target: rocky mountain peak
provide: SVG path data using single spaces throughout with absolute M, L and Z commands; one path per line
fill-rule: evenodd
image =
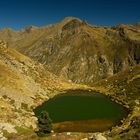
M 82 22 L 82 20 L 78 18 L 74 17 L 67 17 L 63 19 L 62 22 L 66 24 L 67 23 L 71 21 L 76 20 L 80 22 Z
M 67 30 L 74 29 L 81 26 L 82 24 L 83 26 L 86 22 L 81 20 L 77 18 L 72 17 L 68 17 L 64 19 L 61 23 L 63 25 L 62 30 Z

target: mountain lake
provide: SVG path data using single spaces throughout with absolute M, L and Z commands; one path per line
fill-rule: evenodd
M 121 124 L 121 120 L 127 116 L 128 115 L 128 111 L 126 108 L 119 104 L 113 101 L 108 97 L 100 93 L 90 90 L 69 90 L 65 92 L 65 93 L 57 95 L 45 102 L 41 105 L 34 109 L 34 114 L 38 117 L 42 111 L 47 111 L 53 123 L 53 130 L 56 132 L 101 132 L 112 128 L 113 126 Z

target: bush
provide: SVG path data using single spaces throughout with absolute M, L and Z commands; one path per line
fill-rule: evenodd
M 38 118 L 38 125 L 39 131 L 36 133 L 40 136 L 46 136 L 46 135 L 51 133 L 52 129 L 52 121 L 49 116 L 49 114 L 45 111 L 43 112 L 42 112 L 40 116 Z

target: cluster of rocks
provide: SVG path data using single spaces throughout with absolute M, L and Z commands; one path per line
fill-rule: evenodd
M 0 140 L 7 140 L 7 139 L 4 135 L 3 131 L 7 131 L 9 133 L 17 133 L 16 129 L 14 128 L 15 126 L 9 123 L 0 123 Z
M 96 134 L 92 134 L 94 135 L 88 138 L 84 138 L 80 140 L 107 140 L 107 138 L 106 137 L 101 134 L 103 133 L 94 133 Z

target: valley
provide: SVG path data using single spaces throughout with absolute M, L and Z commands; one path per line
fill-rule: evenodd
M 15 31 L 8 28 L 0 30 L 0 138 L 11 140 L 22 140 L 29 139 L 33 140 L 54 139 L 68 140 L 73 138 L 79 140 L 85 138 L 89 139 L 99 134 L 109 140 L 137 140 L 140 136 L 139 123 L 140 125 L 140 38 L 140 26 L 135 24 L 122 24 L 111 27 L 107 27 L 92 25 L 77 18 L 69 17 L 57 23 L 49 26 L 39 27 L 31 26 L 21 30 Z M 36 117 L 33 109 L 45 106 L 46 104 L 49 105 L 47 110 L 52 117 L 56 122 L 53 124 L 54 132 L 45 138 L 38 137 L 36 133 L 38 122 L 37 115 Z M 126 113 L 125 109 L 129 110 L 129 114 Z M 75 115 L 71 115 L 71 113 L 78 113 Z M 69 113 L 63 116 L 64 112 Z M 54 117 L 50 114 L 54 113 Z M 118 119 L 119 123 L 115 123 Z M 103 96 L 98 96 L 100 93 Z M 51 107 L 52 103 L 54 108 Z M 93 95 L 98 93 L 98 95 Z

